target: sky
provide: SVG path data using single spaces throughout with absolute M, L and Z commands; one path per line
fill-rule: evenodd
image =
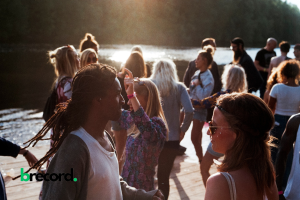
M 300 10 L 300 0 L 287 0 L 288 3 L 291 3 L 297 5 Z M 283 1 L 284 1 L 285 0 L 283 0 Z

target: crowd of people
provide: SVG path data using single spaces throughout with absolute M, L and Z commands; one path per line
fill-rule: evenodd
M 46 173 L 64 173 L 74 169 L 74 176 L 80 181 L 44 181 L 41 190 L 40 199 L 108 199 L 116 200 L 123 199 L 169 199 L 169 178 L 173 164 L 180 148 L 180 143 L 193 121 L 191 137 L 199 162 L 202 179 L 206 189 L 205 200 L 266 199 L 272 200 L 283 199 L 300 199 L 300 194 L 297 190 L 300 180 L 300 138 L 300 85 L 300 44 L 295 45 L 294 50 L 295 59 L 286 57 L 291 45 L 286 40 L 279 44 L 281 55 L 276 57 L 277 42 L 275 38 L 269 38 L 264 48 L 259 51 L 253 61 L 246 51 L 243 39 L 234 37 L 230 43 L 233 54 L 233 61 L 226 65 L 221 75 L 217 64 L 214 60 L 214 53 L 217 49 L 216 41 L 212 38 L 203 39 L 202 47 L 194 61 L 189 63 L 183 79 L 183 83 L 179 82 L 175 63 L 169 59 L 158 59 L 152 67 L 144 61 L 141 46 L 134 46 L 127 61 L 121 65 L 121 69 L 118 73 L 115 68 L 98 62 L 98 44 L 93 35 L 87 34 L 80 43 L 79 54 L 73 46 L 69 45 L 61 47 L 49 52 L 49 58 L 54 67 L 57 78 L 54 85 L 57 97 L 55 114 L 47 121 L 42 129 L 22 149 L 6 140 L 1 138 L 0 155 L 16 157 L 18 153 L 24 155 L 30 165 L 30 169 L 39 169 L 46 163 Z M 25 148 L 46 138 L 47 131 L 50 131 L 50 149 L 39 161 Z M 202 137 L 202 130 L 206 122 L 209 127 L 208 131 L 211 141 L 203 156 Z M 218 173 L 210 175 L 209 170 L 215 159 L 219 160 Z M 6 198 L 4 185 L 1 177 L 0 197 Z M 157 175 L 158 189 L 154 187 L 156 171 Z M 260 98 L 251 93 L 260 90 Z

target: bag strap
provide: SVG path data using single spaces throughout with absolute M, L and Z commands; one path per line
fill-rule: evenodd
M 117 157 L 117 153 L 116 149 L 115 144 L 111 135 L 105 130 L 105 132 L 109 140 L 114 151 Z
M 220 172 L 226 179 L 229 187 L 231 200 L 236 200 L 236 188 L 234 180 L 232 176 L 227 172 Z
M 63 80 L 71 78 L 72 77 L 66 77 L 62 78 L 59 82 L 58 80 L 57 87 L 54 87 L 55 92 L 56 91 L 58 86 Z M 68 92 L 71 91 L 71 89 L 65 92 L 66 93 Z
M 203 88 L 203 84 L 200 76 L 201 74 L 201 72 L 199 72 L 198 77 L 199 83 L 202 88 Z

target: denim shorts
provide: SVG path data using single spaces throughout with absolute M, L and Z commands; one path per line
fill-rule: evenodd
M 224 154 L 216 152 L 212 149 L 212 143 L 210 142 L 207 148 L 207 152 L 214 156 L 219 158 L 223 156 L 224 156 Z
M 207 113 L 207 109 L 198 109 L 200 110 L 195 110 L 194 112 L 193 119 L 196 119 L 202 122 L 206 122 Z

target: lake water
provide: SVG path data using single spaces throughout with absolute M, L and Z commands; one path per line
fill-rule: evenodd
M 50 91 L 51 86 L 55 78 L 53 67 L 48 62 L 47 51 L 55 49 L 58 46 L 46 45 L 12 45 L 8 46 L 0 45 L 0 67 L 1 71 L 0 78 L 0 136 L 20 145 L 32 137 L 40 130 L 44 122 L 42 118 L 42 110 Z M 152 63 L 156 60 L 162 58 L 169 58 L 175 61 L 178 71 L 178 75 L 181 81 L 188 62 L 196 58 L 199 48 L 190 48 L 186 47 L 180 48 L 162 47 L 158 46 L 142 45 L 145 61 Z M 100 62 L 108 64 L 118 68 L 122 62 L 125 62 L 130 53 L 131 45 L 101 45 L 99 50 Z M 214 57 L 214 59 L 220 66 L 231 62 L 232 58 L 232 51 L 226 47 L 218 47 Z M 254 61 L 256 53 L 260 50 L 257 48 L 248 48 L 247 51 Z M 275 49 L 277 55 L 280 55 L 280 49 Z M 294 58 L 292 51 L 287 56 Z M 38 144 L 41 145 L 49 142 L 43 141 Z M 204 143 L 207 144 L 207 137 Z

